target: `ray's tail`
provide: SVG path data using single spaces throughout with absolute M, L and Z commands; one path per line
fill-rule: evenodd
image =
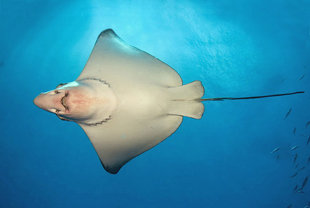
M 199 101 L 216 101 L 233 100 L 237 100 L 252 99 L 256 99 L 272 97 L 282 96 L 298 94 L 304 93 L 304 91 L 296 91 L 298 92 L 285 93 L 281 94 L 277 94 L 265 95 L 259 96 L 243 97 L 228 97 L 212 98 L 203 98 L 197 100 Z

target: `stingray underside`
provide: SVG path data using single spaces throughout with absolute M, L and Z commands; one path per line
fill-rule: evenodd
M 118 172 L 121 167 L 131 159 L 155 146 L 176 131 L 182 121 L 182 115 L 190 116 L 194 118 L 201 117 L 203 110 L 203 106 L 200 102 L 190 101 L 182 104 L 174 95 L 178 93 L 183 101 L 185 94 L 190 94 L 190 99 L 200 98 L 203 94 L 203 88 L 200 82 L 196 82 L 183 88 L 189 93 L 182 93 L 182 80 L 176 71 L 156 58 L 147 53 L 127 44 L 116 35 L 113 30 L 109 29 L 102 32 L 98 38 L 86 66 L 77 80 L 88 78 L 96 78 L 105 80 L 114 92 L 118 100 L 118 105 L 108 121 L 99 125 L 92 126 L 79 124 L 87 134 L 97 153 L 105 170 L 114 174 Z M 165 102 L 171 96 L 174 100 Z M 200 92 L 193 95 L 192 90 Z M 183 114 L 177 112 L 182 111 L 187 111 Z M 145 106 L 149 107 L 144 109 Z

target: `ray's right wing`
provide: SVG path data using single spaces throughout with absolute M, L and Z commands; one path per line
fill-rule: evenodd
M 90 126 L 79 124 L 83 129 L 89 138 L 95 149 L 105 170 L 115 175 L 125 163 L 142 153 L 150 149 L 174 133 L 180 125 L 182 121 L 182 116 L 169 115 L 163 116 L 150 120 L 144 119 L 140 120 L 128 117 L 125 113 L 116 113 L 105 123 L 95 126 Z

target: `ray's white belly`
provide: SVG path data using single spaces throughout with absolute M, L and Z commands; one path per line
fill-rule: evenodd
M 138 119 L 148 119 L 152 117 L 156 117 L 167 114 L 167 104 L 168 98 L 163 88 L 159 87 L 155 87 L 151 87 L 142 89 L 131 90 L 119 96 L 119 106 L 118 106 L 121 110 L 126 112 L 129 116 L 134 117 Z

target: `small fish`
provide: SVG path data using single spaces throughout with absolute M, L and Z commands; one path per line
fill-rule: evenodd
M 310 136 L 309 135 L 307 142 L 307 146 L 310 142 Z
M 284 120 L 289 116 L 292 110 L 292 107 L 291 107 L 286 114 L 284 118 Z
M 298 156 L 297 152 L 294 157 L 294 161 L 293 159 L 294 165 L 297 160 Z
M 296 177 L 298 174 L 298 172 L 295 172 L 294 174 L 289 177 L 293 178 Z
M 298 148 L 300 146 L 295 145 L 297 146 L 294 146 L 289 150 L 292 151 Z
M 298 79 L 301 80 L 305 77 L 305 74 L 304 74 Z
M 305 126 L 306 129 L 310 124 L 310 121 L 308 121 Z
M 300 189 L 301 189 L 302 191 L 307 184 L 308 180 L 308 176 L 306 177 L 305 178 Z
M 296 135 L 296 126 L 293 130 L 293 134 Z
M 303 193 L 305 192 L 301 189 L 299 189 L 298 188 L 297 193 Z
M 272 154 L 280 150 L 280 149 L 281 148 L 277 147 L 270 152 Z

